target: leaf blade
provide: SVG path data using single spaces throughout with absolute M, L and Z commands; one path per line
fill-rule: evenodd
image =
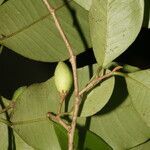
M 85 0 L 80 1 L 82 0 L 74 0 L 74 1 L 87 10 L 89 10 L 91 6 L 92 2 L 92 0 L 87 0 L 89 1 Z
M 142 24 L 143 16 L 144 2 L 140 0 L 133 1 L 127 0 L 129 1 L 122 1 L 124 0 L 119 1 L 105 0 L 107 1 L 97 0 L 93 0 L 93 2 L 89 13 L 90 25 L 91 36 L 94 53 L 98 63 L 102 66 L 105 66 L 117 57 L 129 47 L 129 46 L 135 39 L 140 30 Z
M 56 28 L 53 20 L 44 4 L 40 1 L 35 2 L 34 0 L 30 0 L 22 1 L 16 0 L 14 1 L 9 1 L 2 5 L 0 11 L 0 33 L 2 37 L 0 39 L 0 43 L 20 54 L 26 57 L 36 60 L 48 62 L 58 61 L 67 59 L 69 55 L 66 49 L 66 47 Z M 84 51 L 88 47 L 90 47 L 90 43 L 88 22 L 88 12 L 79 6 L 79 5 L 72 1 L 68 1 L 64 2 L 60 0 L 58 1 L 51 1 L 52 6 L 56 7 L 56 13 L 67 36 L 72 45 L 75 50 L 75 54 L 78 54 Z M 74 13 L 74 19 L 72 13 Z
M 56 114 L 60 99 L 58 91 L 56 89 L 53 78 L 52 78 L 47 81 L 42 83 L 36 84 L 34 84 L 24 89 L 24 91 L 18 96 L 16 100 L 16 104 L 11 116 L 11 122 L 13 123 L 13 127 L 16 133 L 27 143 L 33 147 L 42 149 L 42 147 L 47 148 L 49 148 L 49 144 L 53 145 L 54 149 L 59 149 L 66 145 L 59 143 L 59 138 L 56 134 L 55 128 L 53 123 L 47 119 L 46 120 L 47 112 L 52 112 Z M 79 80 L 81 81 L 80 84 L 80 88 L 84 87 L 86 82 L 86 81 L 90 80 L 89 79 L 88 71 L 89 73 L 88 67 L 84 67 L 83 69 L 79 69 L 78 72 L 80 76 Z M 110 92 L 113 88 L 113 84 L 114 80 L 113 78 L 108 80 L 108 84 L 105 80 L 107 86 L 103 86 L 106 87 L 110 84 L 112 83 Z M 94 108 L 94 113 L 96 113 L 101 108 L 97 108 L 96 111 Z M 52 139 L 50 138 L 54 139 L 50 142 L 49 143 L 48 139 Z M 61 134 L 57 134 L 63 136 L 62 132 L 58 131 Z M 90 147 L 89 143 L 87 143 L 87 146 Z M 106 102 L 109 100 L 105 98 Z M 62 111 L 65 108 L 63 107 Z M 104 143 L 102 142 L 104 144 L 105 146 L 105 141 Z M 48 133 L 51 132 L 51 134 Z M 93 109 L 92 112 L 93 114 Z M 91 116 L 91 111 L 90 114 Z M 27 137 L 30 136 L 29 138 Z
M 1 141 L 0 139 L 0 145 L 1 149 L 7 149 L 9 145 L 9 141 L 8 143 L 9 139 L 8 135 L 9 137 L 8 133 L 8 129 L 7 125 L 6 125 L 1 122 L 0 123 L 0 137 Z M 6 115 L 7 114 L 4 113 L 0 114 L 0 118 L 6 119 Z M 0 110 L 1 108 L 2 110 L 2 105 L 1 104 L 3 104 L 3 101 L 0 96 Z
M 129 93 L 128 93 L 125 81 L 123 78 L 117 78 L 116 81 L 116 86 L 112 96 L 108 104 L 101 110 L 97 116 L 92 117 L 91 122 L 90 130 L 101 137 L 114 149 L 129 149 L 134 146 L 144 142 L 148 140 L 150 136 L 150 129 L 143 120 L 135 108 Z
M 142 118 L 150 128 L 150 104 L 149 100 L 150 92 L 150 71 L 149 69 L 147 70 L 139 71 L 137 72 L 128 74 L 127 78 L 126 79 L 127 84 L 128 88 L 129 92 L 130 90 L 130 95 L 135 108 Z

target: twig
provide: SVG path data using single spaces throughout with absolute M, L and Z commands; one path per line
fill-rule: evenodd
M 50 112 L 48 112 L 47 115 L 48 119 L 49 118 L 53 121 L 58 123 L 62 126 L 69 132 L 70 128 L 70 126 L 65 123 L 60 117 L 61 116 L 57 115 L 56 116 Z
M 83 89 L 79 92 L 80 97 L 83 93 L 84 93 L 88 91 L 96 85 L 101 81 L 104 79 L 111 77 L 114 73 L 115 72 L 123 67 L 119 66 L 118 66 L 116 67 L 110 72 L 102 76 L 98 77 L 94 79 Z
M 124 73 L 120 72 L 114 72 L 113 75 L 124 77 L 127 77 L 128 75 Z
M 9 105 L 2 109 L 0 109 L 0 114 L 5 112 L 14 107 L 15 103 L 13 102 L 12 101 Z
M 102 74 L 104 71 L 105 70 L 101 68 L 103 67 L 98 67 L 96 73 L 97 74 L 94 74 L 88 82 L 86 86 L 90 83 L 97 77 L 99 77 L 99 74 L 102 70 Z
M 78 110 L 79 112 L 80 99 L 78 83 L 77 71 L 76 62 L 76 57 L 73 52 L 73 50 L 63 30 L 60 24 L 58 19 L 57 18 L 55 13 L 55 9 L 49 4 L 47 0 L 43 0 L 43 1 L 53 18 L 56 26 L 65 44 L 70 56 L 70 62 L 72 67 L 73 73 L 74 82 L 75 96 L 74 108 L 73 113 L 71 125 L 70 131 L 68 133 L 68 150 L 73 150 L 73 144 L 75 129 L 77 120 Z
M 66 98 L 67 94 L 67 93 L 62 92 L 61 94 L 60 92 L 60 101 L 58 109 L 57 114 L 61 114 L 63 104 Z

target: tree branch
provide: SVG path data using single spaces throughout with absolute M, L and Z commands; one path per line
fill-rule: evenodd
M 77 71 L 76 60 L 76 56 L 74 55 L 72 47 L 69 42 L 62 28 L 60 23 L 59 22 L 55 13 L 55 9 L 49 4 L 47 0 L 43 0 L 43 1 L 53 18 L 56 26 L 65 44 L 70 56 L 70 61 L 72 68 L 73 72 L 74 86 L 75 92 L 74 90 L 75 95 L 75 99 L 74 106 L 73 114 L 72 118 L 71 127 L 68 133 L 68 150 L 73 150 L 73 145 L 75 129 L 77 120 L 78 110 L 79 112 L 80 99 L 78 83 Z
M 113 74 L 114 76 L 114 73 L 118 70 L 122 68 L 121 66 L 118 66 L 116 67 L 110 72 L 102 76 L 98 77 L 97 77 L 90 82 L 86 87 L 79 92 L 80 97 L 83 93 L 87 92 L 95 86 L 101 81 L 112 76 Z
M 69 132 L 70 128 L 70 126 L 65 123 L 60 117 L 60 115 L 56 115 L 56 116 L 50 112 L 48 112 L 47 115 L 47 117 L 51 119 L 52 121 L 56 122 L 62 126 Z
M 63 126 L 68 132 L 68 150 L 73 150 L 73 146 L 74 136 L 77 120 L 78 113 L 80 104 L 80 96 L 85 92 L 86 92 L 96 85 L 101 81 L 104 79 L 109 77 L 113 75 L 114 72 L 122 68 L 122 67 L 119 66 L 113 69 L 111 72 L 104 75 L 100 77 L 98 77 L 92 80 L 84 89 L 79 92 L 78 81 L 77 71 L 76 60 L 76 56 L 74 54 L 73 49 L 69 42 L 67 38 L 55 13 L 55 9 L 49 4 L 47 0 L 43 0 L 44 3 L 49 11 L 49 12 L 52 16 L 54 20 L 56 27 L 58 30 L 65 44 L 68 51 L 70 57 L 70 61 L 72 68 L 73 71 L 74 87 L 75 101 L 73 106 L 72 121 L 70 126 L 69 126 L 64 122 L 61 119 L 59 114 L 55 116 L 50 113 L 49 112 L 49 117 L 53 120 L 57 122 Z M 61 109 L 61 105 L 59 111 L 59 113 Z

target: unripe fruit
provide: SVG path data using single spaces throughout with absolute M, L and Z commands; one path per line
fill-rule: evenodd
M 73 80 L 72 73 L 67 65 L 63 62 L 59 62 L 55 70 L 54 76 L 55 80 L 55 84 L 57 89 L 60 93 L 61 94 L 65 93 L 67 94 L 71 88 Z

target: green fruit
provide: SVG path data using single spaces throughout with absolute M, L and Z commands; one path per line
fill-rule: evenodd
M 59 94 L 68 93 L 71 88 L 73 80 L 72 73 L 67 65 L 63 62 L 59 62 L 55 70 L 54 76 L 55 80 L 55 83 L 57 90 L 61 93 Z

